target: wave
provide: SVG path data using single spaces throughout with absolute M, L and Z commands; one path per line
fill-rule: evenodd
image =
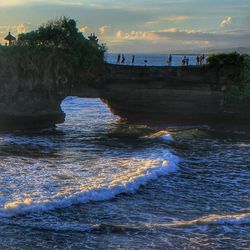
M 31 199 L 26 199 L 22 201 L 16 201 L 10 202 L 4 205 L 4 207 L 0 209 L 0 217 L 11 217 L 28 213 L 39 212 L 44 212 L 55 209 L 60 208 L 64 208 L 68 207 L 72 205 L 85 203 L 95 201 L 102 201 L 109 200 L 115 197 L 120 194 L 125 193 L 133 193 L 141 187 L 145 185 L 149 182 L 158 178 L 166 175 L 177 170 L 177 166 L 180 159 L 169 152 L 165 152 L 162 160 L 160 164 L 156 166 L 148 164 L 136 175 L 132 175 L 125 179 L 114 180 L 110 185 L 106 187 L 96 188 L 78 193 L 74 195 L 66 197 L 54 198 L 54 200 L 45 200 L 38 202 L 36 202 Z
M 171 223 L 153 224 L 149 224 L 146 226 L 151 227 L 183 227 L 197 225 L 222 225 L 220 226 L 227 225 L 240 225 L 249 224 L 250 222 L 250 213 L 242 213 L 240 214 L 220 215 L 211 215 L 198 218 L 193 220 L 187 221 L 178 221 Z
M 183 227 L 198 226 L 207 226 L 212 225 L 219 226 L 223 226 L 224 229 L 230 232 L 230 228 L 226 227 L 232 225 L 241 225 L 250 224 L 250 213 L 242 213 L 244 214 L 224 215 L 211 215 L 202 217 L 194 220 L 186 221 L 178 221 L 171 223 L 162 223 L 152 224 L 154 223 L 146 224 L 141 224 L 135 225 L 123 224 L 119 225 L 111 224 L 96 224 L 92 225 L 88 224 L 74 223 L 62 222 L 46 220 L 41 222 L 35 222 L 22 220 L 14 221 L 7 218 L 1 218 L 1 224 L 5 224 L 9 226 L 16 226 L 25 228 L 29 228 L 37 230 L 41 230 L 67 232 L 91 232 L 95 231 L 100 232 L 106 231 L 105 232 L 121 233 L 128 232 L 136 232 L 141 231 L 145 232 L 145 229 L 151 229 L 155 230 L 155 228 Z
M 159 131 L 148 136 L 143 137 L 146 138 L 154 139 L 159 138 L 165 141 L 169 142 L 173 142 L 175 141 L 171 134 L 167 131 L 161 130 L 163 131 Z

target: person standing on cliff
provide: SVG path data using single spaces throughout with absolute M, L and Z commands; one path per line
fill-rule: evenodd
M 171 66 L 172 62 L 172 55 L 170 53 L 168 60 L 168 65 Z
M 117 59 L 117 64 L 121 63 L 120 62 L 121 56 L 122 55 L 118 54 Z
M 135 55 L 132 55 L 132 65 L 134 65 L 135 59 Z
M 202 54 L 200 57 L 200 64 L 202 65 L 204 62 L 204 58 Z
M 201 61 L 202 59 L 202 62 L 201 64 L 205 64 L 205 55 L 203 53 L 202 57 Z
M 125 62 L 125 58 L 124 54 L 122 54 L 122 58 L 121 63 L 124 64 Z
M 182 64 L 183 66 L 186 65 L 186 57 L 185 55 L 182 59 Z
M 200 58 L 197 54 L 196 60 L 196 64 L 199 65 L 200 63 Z

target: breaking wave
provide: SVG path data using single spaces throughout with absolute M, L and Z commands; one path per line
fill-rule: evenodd
M 173 142 L 175 141 L 171 134 L 168 131 L 162 130 L 161 131 L 154 133 L 148 136 L 145 136 L 145 138 L 155 139 L 158 138 L 165 141 L 169 142 Z
M 89 189 L 90 190 L 79 191 L 78 193 L 71 195 L 68 194 L 66 197 L 58 197 L 51 200 L 47 199 L 40 201 L 35 201 L 31 199 L 27 199 L 19 201 L 12 201 L 4 204 L 4 205 L 0 210 L 0 217 L 11 217 L 28 213 L 39 212 L 44 212 L 55 209 L 68 207 L 75 204 L 80 204 L 95 201 L 102 201 L 111 199 L 122 193 L 133 193 L 142 186 L 153 180 L 166 175 L 177 170 L 177 165 L 180 159 L 167 151 L 164 154 L 160 161 L 158 161 L 156 166 L 152 161 L 147 162 L 141 169 L 138 169 L 134 172 L 125 176 L 120 177 L 114 180 L 107 186 Z

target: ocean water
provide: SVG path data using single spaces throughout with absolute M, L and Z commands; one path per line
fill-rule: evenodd
M 135 54 L 135 58 L 134 63 L 133 65 L 138 66 L 169 66 L 168 61 L 169 54 Z M 184 55 L 176 54 L 172 54 L 172 61 L 171 66 L 181 66 L 182 64 L 182 60 L 185 55 L 189 60 L 189 65 L 197 65 L 196 61 L 196 57 L 199 56 L 200 58 L 201 54 L 188 54 Z M 107 53 L 105 56 L 105 60 L 110 63 L 112 64 L 116 64 L 117 62 L 117 58 L 118 54 L 112 53 Z M 125 60 L 124 64 L 120 63 L 120 65 L 132 65 L 132 58 L 133 54 L 124 54 Z M 205 57 L 204 63 L 206 63 L 206 55 L 204 55 Z M 145 64 L 145 60 L 147 61 Z
M 54 128 L 40 131 L 0 133 L 0 249 L 147 249 L 250 249 L 250 135 L 238 132 L 222 134 L 205 126 L 199 127 L 164 127 L 159 129 L 143 124 L 131 124 L 111 114 L 107 107 L 98 99 L 83 99 L 75 97 L 67 97 L 61 105 L 66 114 L 66 122 Z

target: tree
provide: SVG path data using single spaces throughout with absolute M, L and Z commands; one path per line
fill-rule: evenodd
M 63 17 L 58 19 L 50 21 L 46 24 L 41 26 L 36 30 L 27 33 L 21 34 L 18 37 L 17 46 L 28 46 L 44 48 L 58 48 L 64 50 L 66 54 L 70 56 L 72 60 L 77 62 L 79 66 L 85 65 L 89 66 L 98 62 L 102 62 L 104 58 L 105 46 L 93 43 L 84 37 L 82 33 L 78 29 L 75 20 Z

